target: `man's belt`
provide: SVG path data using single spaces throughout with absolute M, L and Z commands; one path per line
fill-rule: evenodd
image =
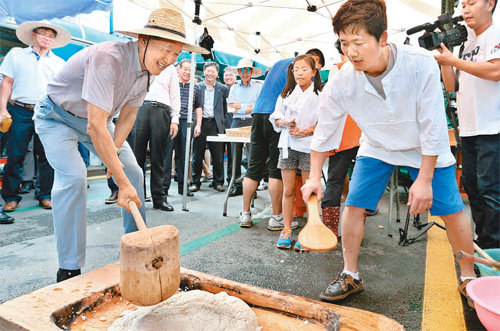
M 168 108 L 169 106 L 163 103 L 155 101 L 151 101 L 148 100 L 144 101 L 144 103 L 148 103 L 150 105 L 148 106 L 155 107 Z
M 35 105 L 33 104 L 28 104 L 17 101 L 14 101 L 14 104 L 21 107 L 31 110 L 34 110 Z

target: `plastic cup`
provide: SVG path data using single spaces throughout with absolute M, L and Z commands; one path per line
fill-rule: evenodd
M 231 113 L 235 113 L 237 112 L 236 108 L 232 107 L 230 107 L 228 106 L 228 112 Z M 228 97 L 227 99 L 226 97 L 227 104 L 232 103 L 230 102 L 234 102 L 234 99 L 232 97 Z
M 0 125 L 0 132 L 4 132 L 2 133 L 8 132 L 12 123 L 12 119 L 10 115 L 7 115 L 2 121 Z

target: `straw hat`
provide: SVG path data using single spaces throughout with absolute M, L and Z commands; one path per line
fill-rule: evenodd
M 28 46 L 33 45 L 33 37 L 32 33 L 34 29 L 41 28 L 46 28 L 54 30 L 57 34 L 52 46 L 52 48 L 57 48 L 62 47 L 66 45 L 70 42 L 71 38 L 69 31 L 62 27 L 55 25 L 49 23 L 45 21 L 27 21 L 18 26 L 16 33 L 17 36 L 20 41 Z
M 262 75 L 262 71 L 261 69 L 254 66 L 254 61 L 251 61 L 253 60 L 246 58 L 242 58 L 244 59 L 239 60 L 238 64 L 236 67 L 232 67 L 231 69 L 234 73 L 238 74 L 238 69 L 249 68 L 247 67 L 252 68 L 252 77 L 258 77 Z
M 183 50 L 196 53 L 209 54 L 210 52 L 201 47 L 188 43 L 186 39 L 184 20 L 181 14 L 176 10 L 165 8 L 160 8 L 153 11 L 152 12 L 144 28 L 127 31 L 116 31 L 119 33 L 136 38 L 141 34 L 180 42 L 184 44 Z

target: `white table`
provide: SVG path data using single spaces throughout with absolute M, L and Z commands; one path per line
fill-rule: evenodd
M 245 144 L 250 142 L 250 137 L 240 137 L 228 136 L 225 134 L 220 134 L 217 136 L 207 136 L 207 141 L 215 142 L 232 143 L 241 143 Z M 224 204 L 223 212 L 223 216 L 227 216 L 227 204 L 230 192 L 233 186 L 236 179 L 235 177 L 236 169 L 236 160 L 234 151 L 234 147 L 232 151 L 233 159 L 232 174 L 230 182 L 227 189 Z

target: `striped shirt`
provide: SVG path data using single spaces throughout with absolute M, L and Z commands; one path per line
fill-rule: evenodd
M 189 91 L 190 83 L 185 84 L 181 82 L 179 82 L 180 90 L 180 101 L 181 99 L 180 105 L 181 103 L 180 110 L 180 120 L 187 120 L 188 112 L 189 95 Z M 198 108 L 202 106 L 197 103 L 198 98 L 197 97 L 200 92 L 200 87 L 196 84 L 194 84 L 194 89 L 193 112 L 193 118 L 195 117 L 195 113 L 194 111 L 197 107 Z

